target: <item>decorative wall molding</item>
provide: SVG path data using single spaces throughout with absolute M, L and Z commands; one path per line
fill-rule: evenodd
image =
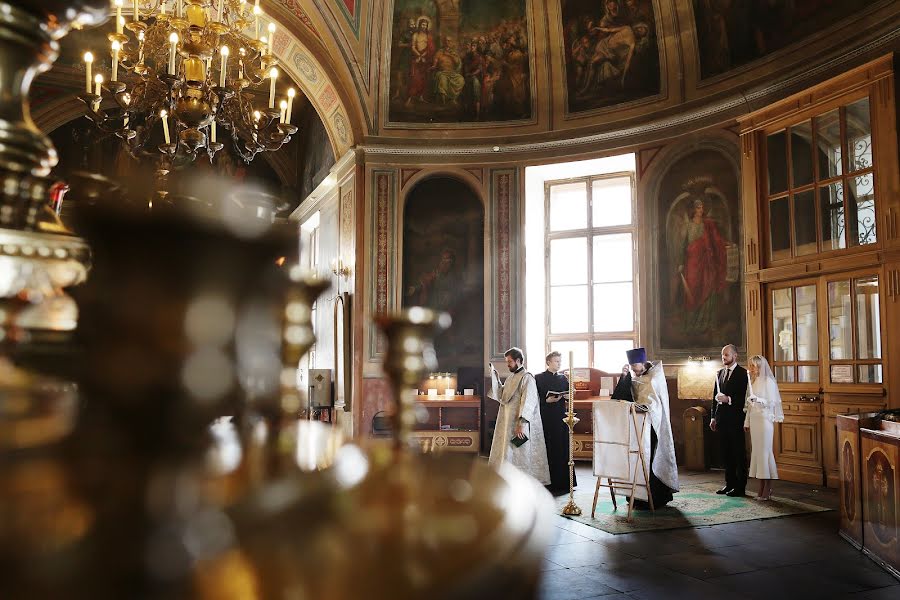
M 522 291 L 519 284 L 521 207 L 519 200 L 519 169 L 505 168 L 490 170 L 490 226 L 491 286 L 490 351 L 491 358 L 499 358 L 512 345 L 519 344 L 519 317 L 518 302 Z
M 368 214 L 371 221 L 370 235 L 374 243 L 374 250 L 371 254 L 370 272 L 372 276 L 372 286 L 370 290 L 367 359 L 376 362 L 384 353 L 384 341 L 371 319 L 378 315 L 386 313 L 395 308 L 394 295 L 391 291 L 390 284 L 395 281 L 395 270 L 397 246 L 395 236 L 397 201 L 397 189 L 396 185 L 397 173 L 395 169 L 386 169 L 372 171 L 370 204 Z

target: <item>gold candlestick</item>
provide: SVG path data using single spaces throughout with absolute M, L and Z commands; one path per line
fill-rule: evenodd
M 574 500 L 574 427 L 579 421 L 574 412 L 574 371 L 573 367 L 574 359 L 574 352 L 570 351 L 569 356 L 569 381 L 568 410 L 566 418 L 562 420 L 568 425 L 570 435 L 569 442 L 569 486 L 570 490 L 569 497 L 569 501 L 563 509 L 562 514 L 568 516 L 580 516 L 583 512 L 577 505 Z

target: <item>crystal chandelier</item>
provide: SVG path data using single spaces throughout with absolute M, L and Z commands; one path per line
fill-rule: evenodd
M 79 96 L 87 108 L 87 116 L 103 131 L 116 134 L 134 159 L 163 155 L 168 161 L 191 162 L 204 150 L 211 160 L 224 145 L 217 139 L 217 126 L 229 131 L 235 152 L 248 164 L 259 152 L 278 150 L 298 129 L 290 123 L 295 90 L 291 87 L 276 108 L 275 86 L 278 75 L 277 62 L 272 53 L 274 22 L 267 25 L 268 37 L 260 35 L 260 17 L 259 0 L 251 8 L 245 0 L 131 0 L 128 9 L 123 9 L 124 0 L 112 0 L 115 11 L 115 32 L 108 34 L 111 62 L 108 82 L 93 68 L 94 54 L 85 52 L 85 92 Z M 266 79 L 268 83 L 268 106 L 255 107 L 255 89 L 262 89 L 259 98 L 263 99 Z M 116 101 L 114 106 L 101 108 L 102 99 L 110 97 Z

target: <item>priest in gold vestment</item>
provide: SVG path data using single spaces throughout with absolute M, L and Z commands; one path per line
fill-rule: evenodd
M 498 468 L 503 462 L 509 462 L 545 485 L 551 482 L 535 378 L 523 367 L 524 355 L 520 349 L 513 347 L 504 354 L 511 374 L 502 385 L 498 375 L 492 367 L 492 391 L 489 396 L 500 404 L 490 452 L 489 464 Z

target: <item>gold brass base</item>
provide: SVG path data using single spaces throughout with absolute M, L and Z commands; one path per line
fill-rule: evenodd
M 575 501 L 570 499 L 566 506 L 562 509 L 562 514 L 568 516 L 579 516 L 582 514 L 582 510 L 573 502 Z

